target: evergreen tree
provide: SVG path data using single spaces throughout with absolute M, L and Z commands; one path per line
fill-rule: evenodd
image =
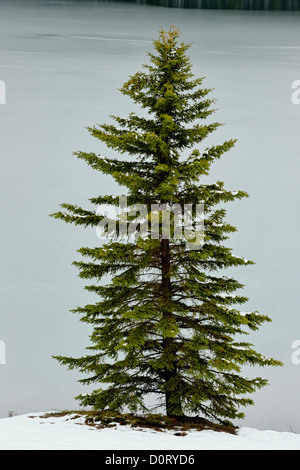
M 201 152 L 195 147 L 220 126 L 219 122 L 203 123 L 215 111 L 211 107 L 214 101 L 207 96 L 212 90 L 202 86 L 203 78 L 194 78 L 191 61 L 187 53 L 189 45 L 179 42 L 180 33 L 174 26 L 167 32 L 161 29 L 144 71 L 131 75 L 120 91 L 140 106 L 144 116 L 131 112 L 127 117 L 111 116 L 114 124 L 104 124 L 89 128 L 90 133 L 119 154 L 126 154 L 126 159 L 109 158 L 92 153 L 76 152 L 77 157 L 86 161 L 90 166 L 106 175 L 111 175 L 118 184 L 126 187 L 127 205 L 141 204 L 148 209 L 143 221 L 148 235 L 125 239 L 120 237 L 124 223 L 118 215 L 115 220 L 116 236 L 93 248 L 84 247 L 78 250 L 84 259 L 73 263 L 78 267 L 80 278 L 94 280 L 85 289 L 97 295 L 97 302 L 75 309 L 82 321 L 94 325 L 87 356 L 78 358 L 54 356 L 71 370 L 75 368 L 88 375 L 80 381 L 85 384 L 104 384 L 91 393 L 77 396 L 83 406 L 89 405 L 98 410 L 112 410 L 149 411 L 144 399 L 150 394 L 155 394 L 157 406 L 164 406 L 168 416 L 175 417 L 198 415 L 223 424 L 245 415 L 239 409 L 254 402 L 248 395 L 266 385 L 267 381 L 261 377 L 245 378 L 240 375 L 243 365 L 264 366 L 281 364 L 274 359 L 264 357 L 253 349 L 253 345 L 236 338 L 256 329 L 270 318 L 257 312 L 241 313 L 236 306 L 247 302 L 248 298 L 237 293 L 244 285 L 221 272 L 227 268 L 252 264 L 252 262 L 234 255 L 223 243 L 236 228 L 225 221 L 225 211 L 220 204 L 246 197 L 246 192 L 225 190 L 223 181 L 206 185 L 201 178 L 208 174 L 211 164 L 234 146 L 235 139 L 205 149 Z M 151 237 L 150 220 L 152 204 L 159 204 L 169 208 L 176 204 L 183 208 L 185 203 L 194 206 L 201 203 L 205 206 L 205 239 L 200 249 L 188 249 L 186 236 L 175 237 L 174 224 L 171 224 L 170 236 Z M 71 204 L 61 204 L 63 210 L 51 215 L 56 218 L 85 227 L 96 227 L 105 220 L 104 213 L 98 214 L 97 206 L 109 205 L 119 207 L 119 196 L 103 195 L 89 199 L 96 209 L 86 210 Z M 133 214 L 128 215 L 128 220 L 136 220 Z M 163 224 L 161 212 L 159 227 Z

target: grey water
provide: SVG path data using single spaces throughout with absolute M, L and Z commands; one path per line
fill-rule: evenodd
M 157 5 L 172 8 L 214 9 L 249 10 L 281 10 L 296 11 L 300 9 L 300 0 L 118 0 L 121 2 L 126 2 L 142 4 Z
M 245 338 L 261 353 L 283 361 L 284 368 L 247 369 L 245 373 L 266 377 L 271 384 L 254 395 L 255 406 L 247 408 L 243 425 L 258 428 L 300 432 L 300 413 L 299 400 L 300 366 L 292 360 L 292 343 L 300 338 L 299 206 L 300 202 L 299 175 L 300 168 L 299 145 L 300 104 L 293 100 L 293 84 L 300 79 L 300 17 L 297 11 L 256 11 L 191 8 L 170 8 L 142 3 L 87 1 L 0 1 L 0 81 L 5 84 L 5 101 L 0 99 L 0 193 L 1 213 L 0 236 L 0 290 L 1 294 L 0 339 L 6 346 L 6 364 L 0 364 L 0 417 L 6 417 L 10 410 L 18 414 L 79 407 L 73 397 L 84 391 L 78 380 L 82 376 L 61 366 L 50 356 L 63 355 L 78 356 L 85 353 L 91 331 L 69 310 L 96 300 L 85 292 L 71 261 L 79 258 L 76 250 L 82 246 L 92 246 L 98 243 L 96 232 L 54 221 L 48 215 L 58 210 L 61 202 L 70 202 L 89 209 L 88 199 L 97 195 L 120 191 L 113 181 L 91 169 L 72 155 L 77 149 L 110 155 L 106 148 L 88 134 L 86 127 L 109 121 L 112 114 L 125 116 L 137 107 L 118 91 L 129 75 L 141 70 L 161 27 L 168 29 L 171 24 L 180 28 L 183 42 L 191 43 L 190 54 L 195 75 L 205 77 L 204 85 L 213 88 L 212 95 L 216 100 L 214 119 L 224 123 L 207 144 L 218 144 L 229 138 L 238 138 L 235 148 L 213 166 L 210 179 L 224 181 L 228 190 L 244 189 L 251 196 L 228 207 L 228 220 L 239 229 L 228 242 L 236 254 L 256 261 L 254 266 L 236 270 L 231 274 L 245 285 L 243 294 L 250 298 L 245 310 L 256 310 L 271 317 L 273 321 Z

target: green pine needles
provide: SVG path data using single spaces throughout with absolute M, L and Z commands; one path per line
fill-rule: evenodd
M 161 30 L 158 39 L 154 41 L 154 53 L 149 53 L 149 64 L 144 66 L 144 71 L 131 76 L 120 91 L 140 106 L 143 116 L 131 113 L 126 117 L 111 116 L 115 124 L 103 124 L 89 129 L 90 133 L 120 155 L 119 159 L 100 156 L 93 153 L 77 152 L 77 157 L 86 161 L 92 168 L 112 177 L 121 186 L 126 187 L 127 205 L 142 205 L 147 211 L 137 225 L 145 227 L 147 236 L 121 237 L 121 214 L 116 216 L 113 227 L 114 237 L 107 225 L 105 242 L 93 248 L 78 249 L 84 260 L 73 263 L 78 267 L 80 277 L 91 282 L 85 289 L 96 295 L 96 302 L 75 309 L 82 321 L 94 325 L 86 356 L 78 358 L 55 356 L 59 362 L 86 375 L 80 382 L 89 385 L 95 383 L 97 387 L 93 392 L 77 397 L 83 406 L 90 406 L 97 410 L 128 410 L 132 412 L 148 412 L 162 405 L 168 417 L 200 416 L 222 424 L 231 424 L 231 420 L 245 416 L 239 409 L 254 402 L 248 395 L 268 384 L 260 377 L 250 379 L 240 376 L 243 365 L 264 366 L 281 365 L 278 361 L 263 356 L 253 350 L 251 344 L 235 339 L 271 320 L 257 312 L 243 313 L 236 307 L 249 299 L 237 293 L 244 285 L 220 272 L 226 269 L 253 263 L 233 254 L 223 243 L 236 228 L 225 221 L 225 210 L 218 205 L 248 196 L 244 191 L 227 191 L 222 182 L 204 184 L 200 177 L 208 174 L 211 164 L 234 146 L 235 139 L 201 150 L 195 147 L 219 127 L 220 123 L 203 123 L 214 111 L 211 107 L 214 100 L 207 98 L 211 90 L 202 86 L 203 78 L 195 79 L 187 52 L 190 45 L 179 43 L 180 32 L 174 26 L 168 31 Z M 204 241 L 197 250 L 187 246 L 186 236 L 175 237 L 173 223 L 168 236 L 151 237 L 150 216 L 154 204 L 164 207 L 204 204 Z M 119 206 L 119 197 L 111 194 L 89 199 L 96 210 L 85 210 L 73 204 L 61 204 L 64 210 L 51 215 L 68 223 L 96 228 L 106 217 L 97 210 L 99 206 Z M 157 218 L 159 229 L 163 224 L 163 210 Z M 136 219 L 133 214 L 128 215 L 125 227 Z M 155 397 L 154 404 L 146 405 L 147 397 Z M 171 223 L 175 219 L 173 212 L 169 211 Z

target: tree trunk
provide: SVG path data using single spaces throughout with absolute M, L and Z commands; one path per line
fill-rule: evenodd
M 171 300 L 171 292 L 170 269 L 171 265 L 170 260 L 170 250 L 169 239 L 161 239 L 161 255 L 162 277 L 162 292 L 163 298 L 167 305 L 163 312 L 163 319 L 167 321 L 173 318 L 173 314 L 168 307 L 168 301 Z M 176 345 L 173 337 L 165 335 L 163 339 L 163 353 L 170 356 L 171 359 L 167 367 L 165 367 L 164 376 L 165 383 L 168 383 L 171 379 L 176 377 L 177 373 L 176 362 Z M 183 416 L 179 392 L 175 390 L 173 391 L 166 391 L 166 410 L 167 416 Z

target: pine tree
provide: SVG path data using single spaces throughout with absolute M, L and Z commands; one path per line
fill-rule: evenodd
M 245 286 L 222 272 L 228 268 L 254 264 L 236 255 L 223 244 L 236 229 L 225 220 L 226 213 L 222 204 L 249 196 L 246 192 L 225 190 L 223 181 L 205 185 L 203 180 L 211 165 L 234 146 L 235 139 L 201 150 L 195 147 L 220 126 L 219 122 L 203 123 L 215 111 L 212 107 L 214 100 L 207 98 L 212 89 L 203 87 L 203 78 L 195 78 L 187 51 L 191 45 L 179 42 L 180 32 L 173 26 L 169 31 L 161 30 L 143 71 L 131 76 L 120 90 L 141 108 L 143 116 L 132 112 L 126 117 L 110 116 L 114 122 L 87 128 L 92 135 L 120 154 L 120 158 L 111 158 L 79 151 L 75 155 L 103 174 L 112 176 L 120 186 L 126 187 L 127 206 L 142 205 L 148 210 L 143 222 L 147 236 L 120 238 L 124 222 L 119 214 L 115 219 L 115 236 L 93 248 L 84 247 L 78 250 L 83 260 L 74 262 L 79 270 L 79 276 L 93 283 L 85 288 L 96 296 L 97 302 L 72 310 L 81 315 L 81 321 L 94 325 L 86 356 L 78 358 L 54 356 L 60 363 L 87 375 L 81 382 L 88 385 L 98 384 L 94 392 L 77 396 L 82 406 L 91 406 L 98 410 L 129 410 L 133 412 L 154 410 L 145 404 L 148 394 L 156 397 L 155 406 L 163 406 L 169 417 L 202 416 L 218 423 L 232 424 L 231 420 L 245 416 L 239 408 L 254 403 L 248 395 L 268 384 L 262 377 L 245 378 L 240 375 L 243 365 L 272 366 L 281 364 L 256 352 L 250 343 L 236 339 L 259 328 L 262 323 L 271 321 L 269 317 L 255 312 L 242 313 L 237 307 L 249 300 L 237 292 Z M 170 236 L 151 237 L 150 218 L 154 203 L 166 207 L 203 204 L 205 209 L 205 237 L 201 249 L 188 249 L 186 236 L 176 237 L 172 223 Z M 56 218 L 85 227 L 96 227 L 107 219 L 97 209 L 106 205 L 118 207 L 120 199 L 117 195 L 103 195 L 89 199 L 94 208 L 88 211 L 72 204 L 61 204 L 63 210 L 51 215 Z M 136 220 L 134 216 L 128 214 L 128 220 Z M 157 224 L 162 227 L 162 214 Z

